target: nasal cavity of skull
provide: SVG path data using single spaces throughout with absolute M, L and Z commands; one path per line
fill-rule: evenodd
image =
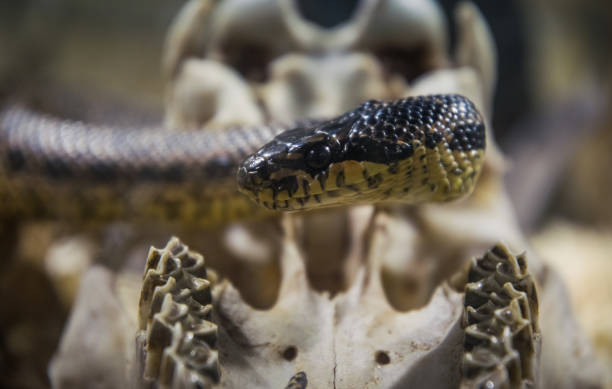
M 294 346 L 288 346 L 287 349 L 286 347 L 282 353 L 282 357 L 287 361 L 290 361 L 294 360 L 297 356 L 297 348 Z
M 376 363 L 379 365 L 386 365 L 390 363 L 391 361 L 389 356 L 387 352 L 379 350 L 379 351 L 376 352 L 375 357 Z

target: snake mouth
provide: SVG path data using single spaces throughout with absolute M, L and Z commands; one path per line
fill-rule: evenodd
M 275 170 L 267 160 L 253 156 L 246 160 L 239 169 L 237 175 L 239 190 L 258 204 L 272 210 L 297 211 L 334 206 L 340 204 L 350 204 L 364 201 L 364 195 L 370 190 L 375 190 L 382 180 L 381 176 L 377 175 L 375 184 L 364 177 L 364 172 L 372 169 L 372 164 L 355 161 L 346 161 L 330 164 L 328 168 L 322 170 L 313 175 L 304 170 L 293 170 L 284 168 Z
M 239 190 L 258 204 L 272 210 L 283 210 L 288 211 L 305 209 L 311 198 L 316 199 L 324 193 L 324 176 L 327 176 L 327 172 L 323 171 L 315 178 L 303 171 L 296 171 L 285 169 L 273 171 L 266 175 L 261 172 L 269 172 L 269 167 L 264 159 L 255 161 L 247 161 L 238 169 L 237 178 Z M 253 163 L 257 164 L 258 168 L 253 169 Z
M 314 177 L 302 169 L 289 169 L 285 167 L 280 167 L 272 161 L 257 155 L 253 155 L 245 160 L 238 169 L 237 176 L 238 187 L 241 192 L 260 205 L 272 210 L 281 209 L 287 211 L 307 209 L 311 200 L 320 206 L 321 197 L 325 193 L 330 174 L 331 167 L 318 172 Z

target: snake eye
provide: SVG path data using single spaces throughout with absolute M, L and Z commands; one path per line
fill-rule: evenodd
M 331 150 L 327 145 L 323 144 L 319 144 L 312 147 L 307 153 L 305 159 L 307 165 L 311 168 L 316 169 L 320 169 L 328 165 L 331 159 Z

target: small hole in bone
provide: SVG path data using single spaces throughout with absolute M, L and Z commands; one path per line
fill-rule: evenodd
M 285 360 L 290 361 L 294 360 L 296 358 L 297 354 L 297 348 L 294 346 L 289 346 L 283 351 L 282 355 Z
M 376 362 L 380 365 L 385 365 L 390 363 L 390 358 L 387 352 L 383 351 L 377 351 L 375 356 Z

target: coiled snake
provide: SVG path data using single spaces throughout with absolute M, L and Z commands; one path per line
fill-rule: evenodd
M 82 220 L 137 219 L 168 219 L 188 223 L 218 223 L 277 210 L 297 210 L 356 203 L 391 201 L 414 203 L 453 200 L 470 192 L 481 169 L 485 147 L 485 132 L 483 120 L 472 102 L 460 95 L 433 95 L 406 98 L 389 102 L 370 101 L 332 120 L 308 122 L 291 127 L 269 126 L 202 131 L 183 131 L 97 128 L 80 122 L 62 121 L 15 106 L 4 109 L 0 114 L 0 217 L 45 217 Z M 249 198 L 264 206 L 258 208 Z

